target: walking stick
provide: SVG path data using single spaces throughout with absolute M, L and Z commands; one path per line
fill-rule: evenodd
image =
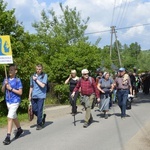
M 76 112 L 76 106 L 73 96 L 72 99 L 72 107 L 73 111 L 71 112 L 73 112 L 74 120 L 74 126 L 76 126 L 76 122 L 75 118 Z

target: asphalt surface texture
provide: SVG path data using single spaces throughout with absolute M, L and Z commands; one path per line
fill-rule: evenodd
M 92 124 L 86 128 L 83 128 L 85 112 L 82 106 L 78 106 L 78 112 L 75 116 L 75 125 L 74 122 L 74 117 L 71 113 L 71 106 L 67 105 L 63 106 L 58 106 L 50 107 L 45 109 L 45 113 L 47 114 L 45 126 L 42 130 L 36 130 L 36 116 L 32 122 L 25 122 L 21 123 L 22 128 L 24 132 L 19 138 L 15 140 L 14 137 L 15 127 L 13 128 L 13 132 L 11 136 L 11 143 L 8 145 L 3 145 L 3 141 L 5 138 L 7 132 L 6 127 L 0 129 L 0 150 L 150 150 L 150 103 L 150 95 L 146 95 L 139 93 L 137 98 L 134 98 L 132 105 L 132 109 L 127 111 L 127 115 L 126 119 L 121 119 L 120 114 L 120 110 L 117 104 L 113 104 L 110 110 L 108 119 L 105 119 L 102 112 L 100 112 L 97 106 L 92 110 L 92 114 L 94 120 Z

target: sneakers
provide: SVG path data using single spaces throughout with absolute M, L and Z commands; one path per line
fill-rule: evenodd
M 83 127 L 86 128 L 87 128 L 89 124 L 86 122 L 85 121 Z
M 41 130 L 43 128 L 42 125 L 37 125 L 36 131 L 37 130 Z
M 4 145 L 9 145 L 11 143 L 10 138 L 11 137 L 6 137 L 4 141 L 3 142 Z
M 42 124 L 43 126 L 45 123 L 46 115 L 46 114 L 43 115 Z
M 16 140 L 23 132 L 23 131 L 24 130 L 21 129 L 17 130 L 15 137 Z

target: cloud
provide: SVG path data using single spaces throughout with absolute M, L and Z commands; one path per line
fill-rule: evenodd
M 42 10 L 47 8 L 46 3 L 44 2 L 39 3 L 37 0 L 6 0 L 4 1 L 8 3 L 8 9 L 16 8 L 15 9 L 15 14 L 18 21 L 19 19 L 19 22 L 23 22 L 23 26 L 24 25 L 26 30 L 28 30 L 32 32 L 33 30 L 32 26 L 31 24 L 35 21 L 39 21 L 41 17 L 41 12 Z
M 138 27 L 131 28 L 129 29 L 123 34 L 123 38 L 127 39 L 132 38 L 136 36 L 141 35 L 145 30 L 144 26 L 136 25 Z
M 59 2 L 62 2 L 64 6 L 68 5 L 70 9 L 76 7 L 81 14 L 81 18 L 85 20 L 88 16 L 90 18 L 86 32 L 94 32 L 106 30 L 109 30 L 111 25 L 113 25 L 117 28 L 132 26 L 140 24 L 150 23 L 150 0 L 138 0 L 140 1 L 134 0 L 116 0 L 116 4 L 114 5 L 115 0 L 60 0 L 51 0 L 53 1 L 45 0 L 5 0 L 5 2 L 8 2 L 8 9 L 15 8 L 16 10 L 15 14 L 18 20 L 23 22 L 25 29 L 32 32 L 34 31 L 30 24 L 34 22 L 34 20 L 38 21 L 41 17 L 41 10 L 45 9 L 45 10 L 53 8 L 57 15 L 61 15 L 61 11 L 59 7 Z M 150 49 L 150 43 L 146 41 L 150 38 L 149 36 L 150 26 L 143 26 L 135 28 L 131 28 L 124 30 L 117 30 L 117 35 L 122 44 L 127 43 L 138 42 L 143 49 Z M 102 33 L 96 34 L 89 34 L 89 39 L 93 44 L 100 35 L 102 39 L 100 45 L 100 47 L 110 43 L 110 31 Z

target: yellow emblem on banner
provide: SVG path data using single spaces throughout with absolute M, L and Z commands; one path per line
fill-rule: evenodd
M 0 64 L 8 64 L 13 63 L 12 56 L 12 52 L 10 40 L 10 36 L 6 35 L 2 36 L 0 36 Z

